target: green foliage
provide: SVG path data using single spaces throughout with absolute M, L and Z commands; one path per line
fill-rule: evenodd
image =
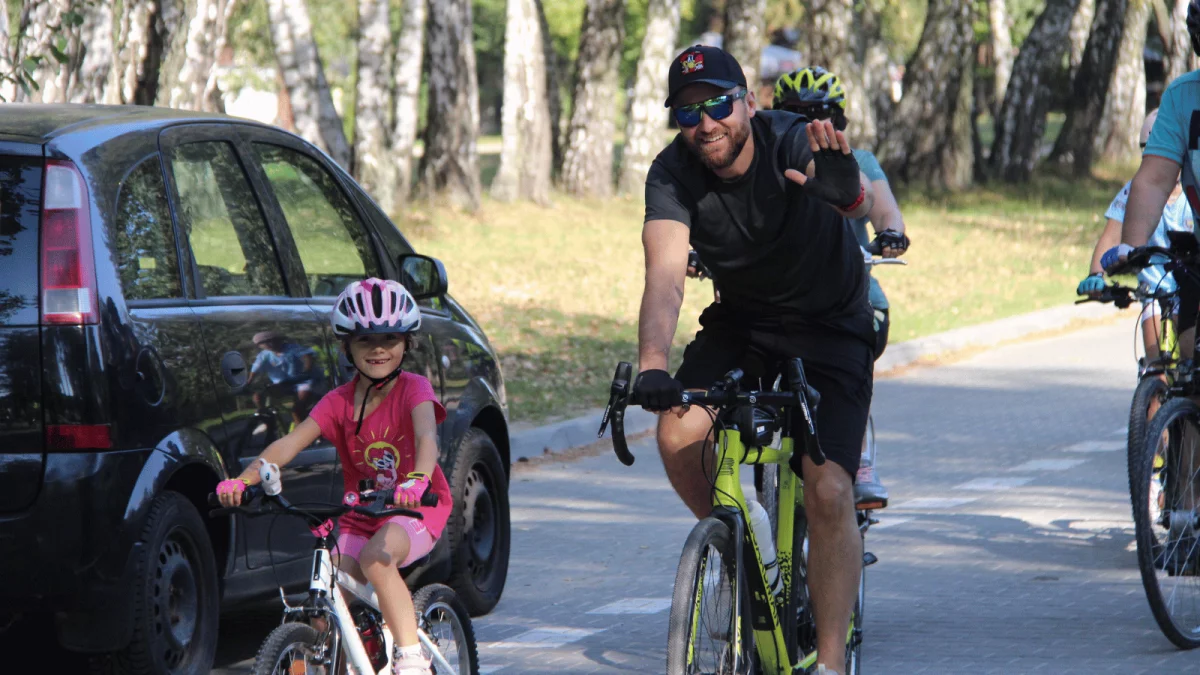
M 20 27 L 22 3 L 18 0 L 7 0 L 3 9 L 8 13 L 10 34 L 8 47 L 11 52 L 7 55 L 12 64 L 9 72 L 0 72 L 0 82 L 9 81 L 18 85 L 27 97 L 40 89 L 35 75 L 37 70 L 52 59 L 55 63 L 52 68 L 55 75 L 59 73 L 62 66 L 70 61 L 71 36 L 77 33 L 84 20 L 84 11 L 99 0 L 70 0 L 57 23 L 46 28 L 58 36 L 45 47 L 45 52 L 29 52 L 37 46 L 29 44 L 29 37 Z M 6 102 L 1 95 L 0 102 Z

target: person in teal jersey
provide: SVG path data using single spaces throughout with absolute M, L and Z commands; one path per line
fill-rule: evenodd
M 837 75 L 819 66 L 812 66 L 781 75 L 775 86 L 773 108 L 795 113 L 811 120 L 831 120 L 837 130 L 844 130 L 848 124 L 845 89 Z M 867 215 L 848 220 L 860 245 L 865 248 L 871 243 L 867 224 L 883 244 L 883 255 L 890 258 L 902 255 L 909 245 L 902 216 L 885 174 L 873 153 L 861 148 L 853 148 L 853 153 L 863 175 L 870 181 L 875 193 L 875 201 Z M 855 482 L 856 502 L 887 502 L 888 492 L 879 479 L 873 458 L 864 453 Z M 869 300 L 875 316 L 876 343 L 875 358 L 879 358 L 886 347 L 890 323 L 888 301 L 880 285 L 872 275 L 870 279 Z

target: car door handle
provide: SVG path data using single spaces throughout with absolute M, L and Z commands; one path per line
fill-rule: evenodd
M 246 384 L 248 378 L 246 361 L 239 351 L 231 351 L 224 354 L 221 361 L 221 370 L 222 376 L 228 385 L 236 391 L 240 391 Z

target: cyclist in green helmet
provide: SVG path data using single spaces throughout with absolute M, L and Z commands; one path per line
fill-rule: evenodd
M 836 129 L 844 130 L 848 125 L 845 89 L 837 75 L 819 66 L 811 66 L 782 75 L 777 81 L 774 89 L 773 108 L 796 113 L 810 120 L 831 120 Z M 865 247 L 871 242 L 866 225 L 871 224 L 875 235 L 885 235 L 883 253 L 884 257 L 897 257 L 905 251 L 909 242 L 900 210 L 878 161 L 870 151 L 854 147 L 853 152 L 861 170 L 872 183 L 875 195 L 875 202 L 867 215 L 849 219 L 860 245 Z M 880 481 L 874 465 L 874 458 L 863 455 L 855 484 L 855 496 L 858 503 L 886 502 L 889 494 Z M 869 298 L 874 312 L 876 336 L 876 360 L 883 352 L 887 343 L 889 324 L 889 304 L 879 284 L 872 276 L 870 280 Z

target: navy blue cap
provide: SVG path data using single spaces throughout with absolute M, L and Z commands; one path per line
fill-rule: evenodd
M 738 86 L 746 87 L 746 78 L 740 65 L 734 57 L 720 48 L 697 44 L 685 50 L 671 61 L 668 80 L 668 96 L 664 105 L 669 108 L 676 94 L 689 85 L 701 83 L 710 84 L 727 90 Z

